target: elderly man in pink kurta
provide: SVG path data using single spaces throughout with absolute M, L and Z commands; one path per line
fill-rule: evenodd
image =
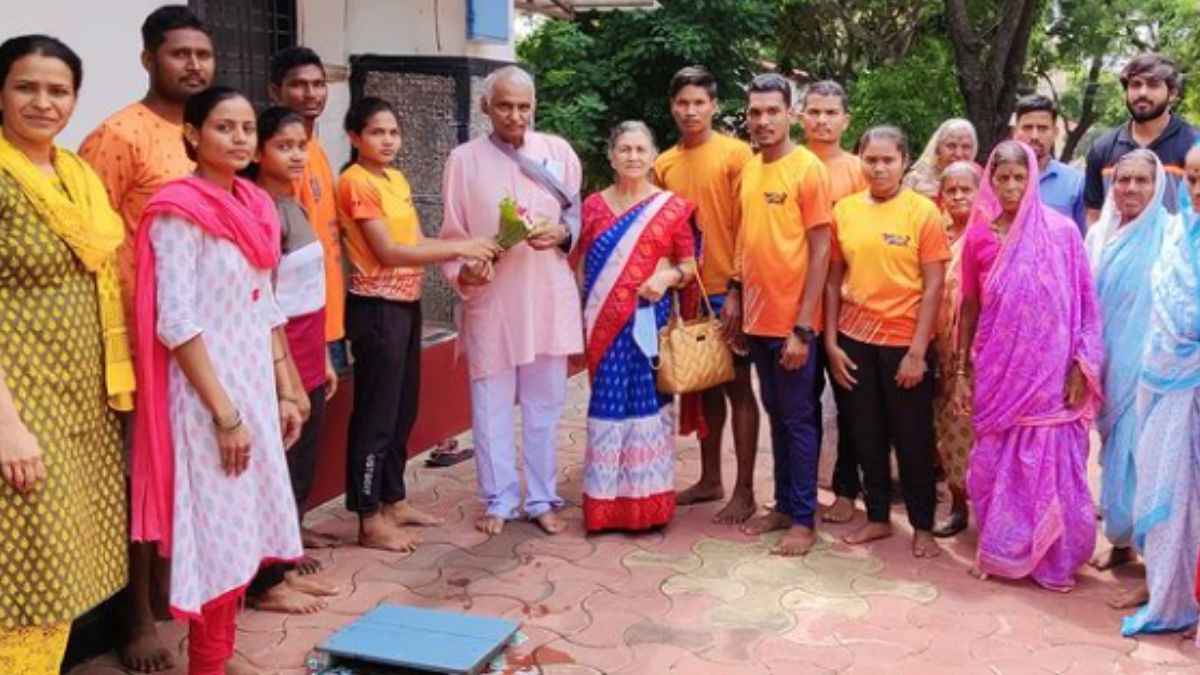
M 566 400 L 567 356 L 583 351 L 579 293 L 566 256 L 578 234 L 578 195 L 582 169 L 575 153 L 564 139 L 530 130 L 536 95 L 531 75 L 512 65 L 492 73 L 485 82 L 481 110 L 491 118 L 493 133 L 465 143 L 451 153 L 445 173 L 443 239 L 496 235 L 501 200 L 509 197 L 526 210 L 529 221 L 537 225 L 526 242 L 516 245 L 493 263 L 446 263 L 442 271 L 459 292 L 462 302 L 460 337 L 468 358 L 471 384 L 473 429 L 479 491 L 487 512 L 475 523 L 479 531 L 498 535 L 506 522 L 525 514 L 551 535 L 563 531 L 566 523 L 554 512 L 562 503 L 556 492 L 556 428 Z M 528 494 L 522 499 L 515 440 L 514 400 L 521 408 L 523 461 Z

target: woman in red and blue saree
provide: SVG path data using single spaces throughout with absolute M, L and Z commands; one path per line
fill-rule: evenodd
M 1045 588 L 1066 592 L 1074 588 L 1076 571 L 1091 557 L 1095 542 L 1095 514 L 1087 480 L 1088 428 L 1102 402 L 1099 374 L 1103 351 L 1098 305 L 1079 230 L 1070 220 L 1044 207 L 1039 198 L 1035 155 L 1026 145 L 1006 140 L 993 151 L 966 234 L 962 262 L 959 362 L 955 370 L 955 402 L 961 411 L 972 410 L 975 443 L 968 463 L 967 492 L 976 512 L 979 540 L 973 575 L 984 580 L 990 574 L 1013 579 L 1029 577 Z M 974 392 L 968 382 L 973 372 Z
M 1136 450 L 1137 487 L 1133 507 L 1135 543 L 1143 553 L 1149 597 L 1146 605 L 1122 623 L 1122 635 L 1130 636 L 1140 632 L 1184 631 L 1196 625 L 1199 607 L 1194 594 L 1200 538 L 1200 215 L 1194 210 L 1200 191 L 1200 147 L 1193 147 L 1186 157 L 1188 192 L 1182 196 L 1179 216 L 1166 222 L 1161 251 L 1151 271 L 1149 326 L 1137 400 L 1140 429 Z
M 1133 508 L 1136 480 L 1135 455 L 1139 426 L 1136 399 L 1146 341 L 1151 302 L 1151 270 L 1160 253 L 1163 234 L 1171 215 L 1161 202 L 1167 178 L 1155 153 L 1141 148 L 1121 157 L 1115 165 L 1112 181 L 1100 218 L 1091 226 L 1085 242 L 1104 319 L 1105 364 L 1101 371 L 1105 400 L 1096 424 L 1103 441 L 1100 457 L 1102 472 L 1099 506 L 1103 519 L 1103 532 L 1113 548 L 1092 562 L 1100 570 L 1126 563 L 1133 557 Z M 1133 608 L 1145 602 L 1144 586 L 1109 601 L 1114 608 Z
M 648 180 L 656 151 L 650 130 L 639 121 L 619 124 L 610 136 L 609 157 L 616 174 L 616 184 L 584 200 L 581 242 L 574 254 L 576 267 L 581 267 L 587 363 L 592 390 L 588 411 L 583 496 L 585 530 L 641 530 L 669 523 L 674 513 L 674 427 L 671 397 L 658 393 L 651 359 L 656 355 L 658 330 L 667 322 L 670 305 L 669 289 L 686 286 L 695 276 L 694 240 L 690 223 L 694 205 L 670 192 L 660 190 Z

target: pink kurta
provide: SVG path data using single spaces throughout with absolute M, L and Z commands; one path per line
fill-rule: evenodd
M 506 252 L 496 264 L 495 280 L 483 286 L 459 287 L 456 282 L 462 262 L 445 263 L 441 269 L 462 297 L 460 320 L 460 346 L 467 352 L 471 379 L 478 381 L 532 362 L 539 356 L 569 356 L 583 350 L 580 298 L 566 255 L 559 249 L 537 251 L 522 243 Z M 561 208 L 553 193 L 527 176 L 484 135 L 457 147 L 449 157 L 444 178 L 444 216 L 440 237 L 447 239 L 497 235 L 500 201 L 508 196 L 527 209 L 533 222 L 561 223 Z M 529 131 L 520 152 L 547 166 L 570 190 L 579 191 L 582 168 L 572 148 L 560 137 Z

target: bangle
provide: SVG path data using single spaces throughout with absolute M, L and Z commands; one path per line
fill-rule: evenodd
M 278 364 L 287 360 L 287 355 L 285 354 L 274 358 L 274 364 Z
M 230 433 L 239 429 L 243 425 L 243 420 L 240 411 L 235 409 L 232 421 L 226 423 L 214 415 L 213 420 L 214 424 L 219 432 L 226 433 Z

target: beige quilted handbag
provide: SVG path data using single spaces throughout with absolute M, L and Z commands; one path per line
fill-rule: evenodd
M 678 291 L 673 291 L 671 315 L 667 324 L 659 332 L 659 354 L 657 372 L 657 388 L 665 394 L 685 394 L 707 390 L 733 380 L 735 376 L 732 355 L 725 341 L 720 323 L 701 284 L 700 292 L 707 311 L 706 315 L 685 322 L 680 315 L 680 300 Z

